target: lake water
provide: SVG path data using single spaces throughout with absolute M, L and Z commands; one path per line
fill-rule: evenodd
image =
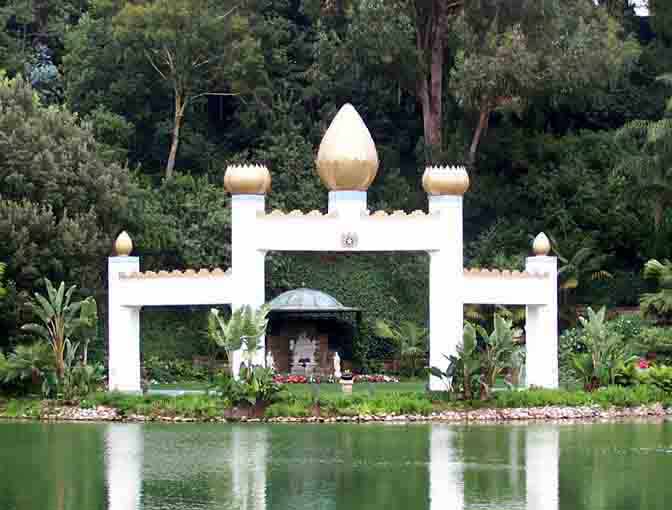
M 568 425 L 461 426 L 439 425 L 381 425 L 67 424 L 10 423 L 0 423 L 0 510 L 271 510 L 315 509 L 456 510 L 469 509 L 516 510 L 604 510 L 667 509 L 672 507 L 672 426 L 671 422 Z

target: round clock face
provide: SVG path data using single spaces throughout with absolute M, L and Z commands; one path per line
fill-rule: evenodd
M 344 233 L 342 236 L 341 241 L 342 247 L 350 249 L 356 247 L 358 242 L 358 237 L 356 233 Z

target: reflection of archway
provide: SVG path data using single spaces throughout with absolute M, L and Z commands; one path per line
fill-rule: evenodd
M 125 238 L 116 252 L 122 256 L 109 258 L 109 332 L 110 388 L 125 391 L 140 391 L 138 311 L 140 307 L 151 305 L 231 304 L 235 308 L 246 306 L 257 308 L 265 303 L 265 257 L 267 252 L 426 252 L 430 256 L 429 289 L 430 366 L 445 369 L 462 338 L 463 304 L 491 304 L 526 305 L 527 384 L 541 387 L 558 387 L 557 348 L 557 261 L 548 255 L 551 246 L 545 236 L 540 235 L 535 242 L 535 256 L 527 259 L 525 272 L 464 271 L 463 262 L 463 195 L 470 185 L 466 170 L 460 167 L 429 167 L 423 177 L 423 186 L 428 195 L 428 211 L 386 213 L 368 211 L 366 192 L 378 170 L 378 156 L 370 133 L 353 107 L 346 104 L 334 119 L 321 144 L 317 162 L 318 173 L 329 189 L 328 212 L 266 212 L 265 196 L 270 191 L 270 174 L 264 166 L 232 166 L 227 169 L 225 183 L 232 196 L 232 273 L 219 270 L 181 273 L 139 273 L 139 259 L 127 256 L 132 249 Z M 434 390 L 446 390 L 444 382 L 432 375 L 429 387 Z M 241 353 L 235 352 L 231 361 L 235 376 L 240 365 Z M 260 349 L 253 362 L 261 366 L 265 361 L 265 349 Z

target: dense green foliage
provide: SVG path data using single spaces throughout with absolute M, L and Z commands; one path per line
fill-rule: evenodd
M 634 305 L 648 288 L 639 275 L 646 260 L 672 258 L 672 219 L 669 212 L 669 80 L 658 78 L 672 72 L 672 37 L 669 1 L 650 0 L 651 17 L 638 19 L 628 1 L 502 1 L 467 2 L 354 0 L 333 3 L 316 0 L 250 0 L 234 3 L 205 0 L 111 0 L 28 2 L 0 0 L 0 261 L 6 263 L 5 298 L 0 301 L 0 348 L 31 341 L 18 328 L 29 320 L 24 304 L 45 278 L 72 282 L 102 305 L 105 301 L 105 259 L 119 230 L 128 229 L 145 269 L 230 266 L 230 203 L 221 185 L 225 165 L 244 161 L 267 163 L 274 179 L 268 206 L 286 209 L 325 209 L 326 194 L 314 172 L 314 156 L 329 119 L 346 100 L 354 104 L 368 124 L 378 148 L 382 166 L 369 194 L 370 209 L 413 209 L 425 207 L 420 177 L 425 162 L 470 162 L 473 185 L 465 198 L 466 264 L 516 266 L 527 252 L 530 236 L 542 230 L 552 235 L 558 252 L 566 259 L 564 304 Z M 315 287 L 364 312 L 364 323 L 353 354 L 361 367 L 394 354 L 394 343 L 374 335 L 376 319 L 427 326 L 427 262 L 425 256 L 319 256 L 269 253 L 267 296 L 298 286 Z M 201 309 L 184 323 L 181 313 L 166 321 L 167 310 L 143 316 L 143 354 L 167 359 L 207 353 L 207 316 Z

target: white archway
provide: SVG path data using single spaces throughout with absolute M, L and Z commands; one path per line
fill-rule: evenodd
M 470 182 L 463 167 L 431 167 L 426 170 L 422 183 L 428 194 L 428 210 L 408 214 L 400 211 L 391 214 L 368 211 L 366 190 L 375 176 L 378 166 L 376 150 L 367 128 L 352 106 L 346 104 L 334 119 L 321 145 L 317 163 L 321 178 L 329 188 L 328 213 L 292 211 L 286 214 L 279 211 L 266 212 L 265 197 L 270 188 L 270 175 L 264 166 L 233 166 L 228 168 L 225 183 L 232 196 L 232 271 L 139 272 L 139 258 L 129 256 L 132 246 L 128 237 L 121 237 L 117 244 L 117 256 L 109 259 L 109 389 L 133 392 L 140 391 L 139 311 L 142 306 L 231 304 L 234 309 L 247 305 L 257 308 L 265 303 L 264 259 L 268 251 L 299 252 L 357 252 L 424 251 L 430 255 L 429 295 L 430 365 L 447 369 L 447 356 L 455 354 L 462 335 L 464 304 L 493 304 L 526 305 L 527 385 L 554 388 L 558 387 L 557 344 L 557 259 L 547 255 L 551 247 L 542 233 L 535 242 L 535 256 L 526 259 L 526 272 L 465 270 L 463 266 L 463 196 Z M 430 388 L 438 391 L 446 389 L 441 380 L 431 377 Z M 240 352 L 230 362 L 235 373 L 240 364 Z M 265 353 L 263 347 L 257 354 L 256 364 L 264 364 Z

